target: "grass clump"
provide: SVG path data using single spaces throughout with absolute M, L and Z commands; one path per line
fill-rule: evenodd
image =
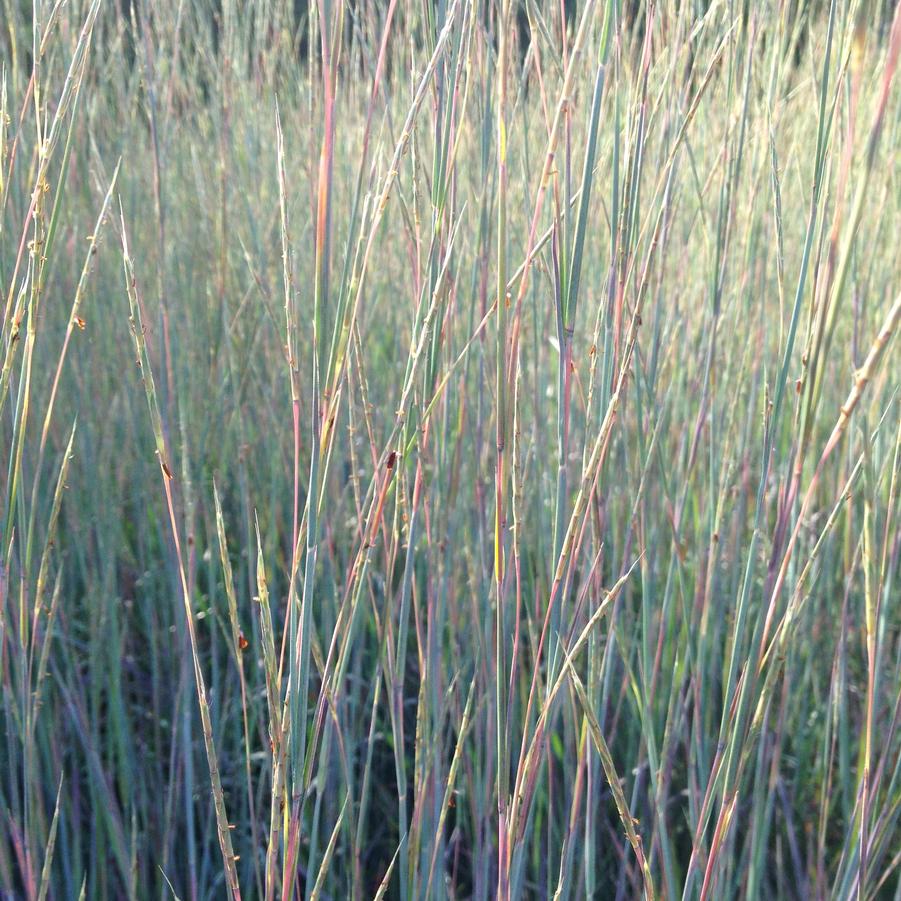
M 901 451 L 896 334 L 901 316 L 898 62 L 901 12 L 876 0 L 721 3 L 515 0 L 269 4 L 80 2 L 5 4 L 0 61 L 0 450 L 0 682 L 5 754 L 0 765 L 0 891 L 25 898 L 901 898 L 901 616 L 898 587 Z

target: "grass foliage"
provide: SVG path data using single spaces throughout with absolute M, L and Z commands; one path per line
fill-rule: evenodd
M 9 898 L 667 898 L 901 898 L 901 593 L 899 589 L 901 226 L 899 7 L 879 0 L 427 0 L 241 4 L 233 0 L 0 0 L 0 719 L 0 893 Z

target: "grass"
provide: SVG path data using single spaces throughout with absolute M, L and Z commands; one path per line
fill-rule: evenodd
M 0 893 L 29 898 L 901 898 L 901 608 L 899 602 L 901 431 L 897 339 L 901 307 L 898 63 L 901 11 L 877 0 L 654 3 L 615 0 L 259 3 L 4 2 L 0 52 L 0 525 L 0 677 L 5 750 L 0 767 Z

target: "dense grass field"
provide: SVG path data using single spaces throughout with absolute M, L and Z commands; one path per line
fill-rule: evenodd
M 5 899 L 634 899 L 901 899 L 901 361 L 896 334 L 901 316 L 901 8 L 889 0 L 378 0 L 240 3 L 235 0 L 0 0 L 0 718 L 0 895 Z

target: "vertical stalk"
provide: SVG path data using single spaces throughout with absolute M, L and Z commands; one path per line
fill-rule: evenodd
M 499 901 L 510 901 L 510 862 L 507 832 L 507 808 L 509 789 L 509 757 L 507 711 L 506 614 L 504 594 L 504 560 L 506 533 L 505 492 L 505 457 L 507 414 L 507 280 L 506 265 L 507 243 L 507 144 L 506 125 L 507 89 L 507 41 L 512 0 L 505 0 L 498 10 L 497 115 L 498 166 L 497 261 L 496 301 L 497 305 L 496 358 L 495 504 L 494 529 L 494 580 L 496 612 L 495 632 L 496 676 L 495 695 L 497 775 L 498 845 L 498 879 L 497 892 Z

